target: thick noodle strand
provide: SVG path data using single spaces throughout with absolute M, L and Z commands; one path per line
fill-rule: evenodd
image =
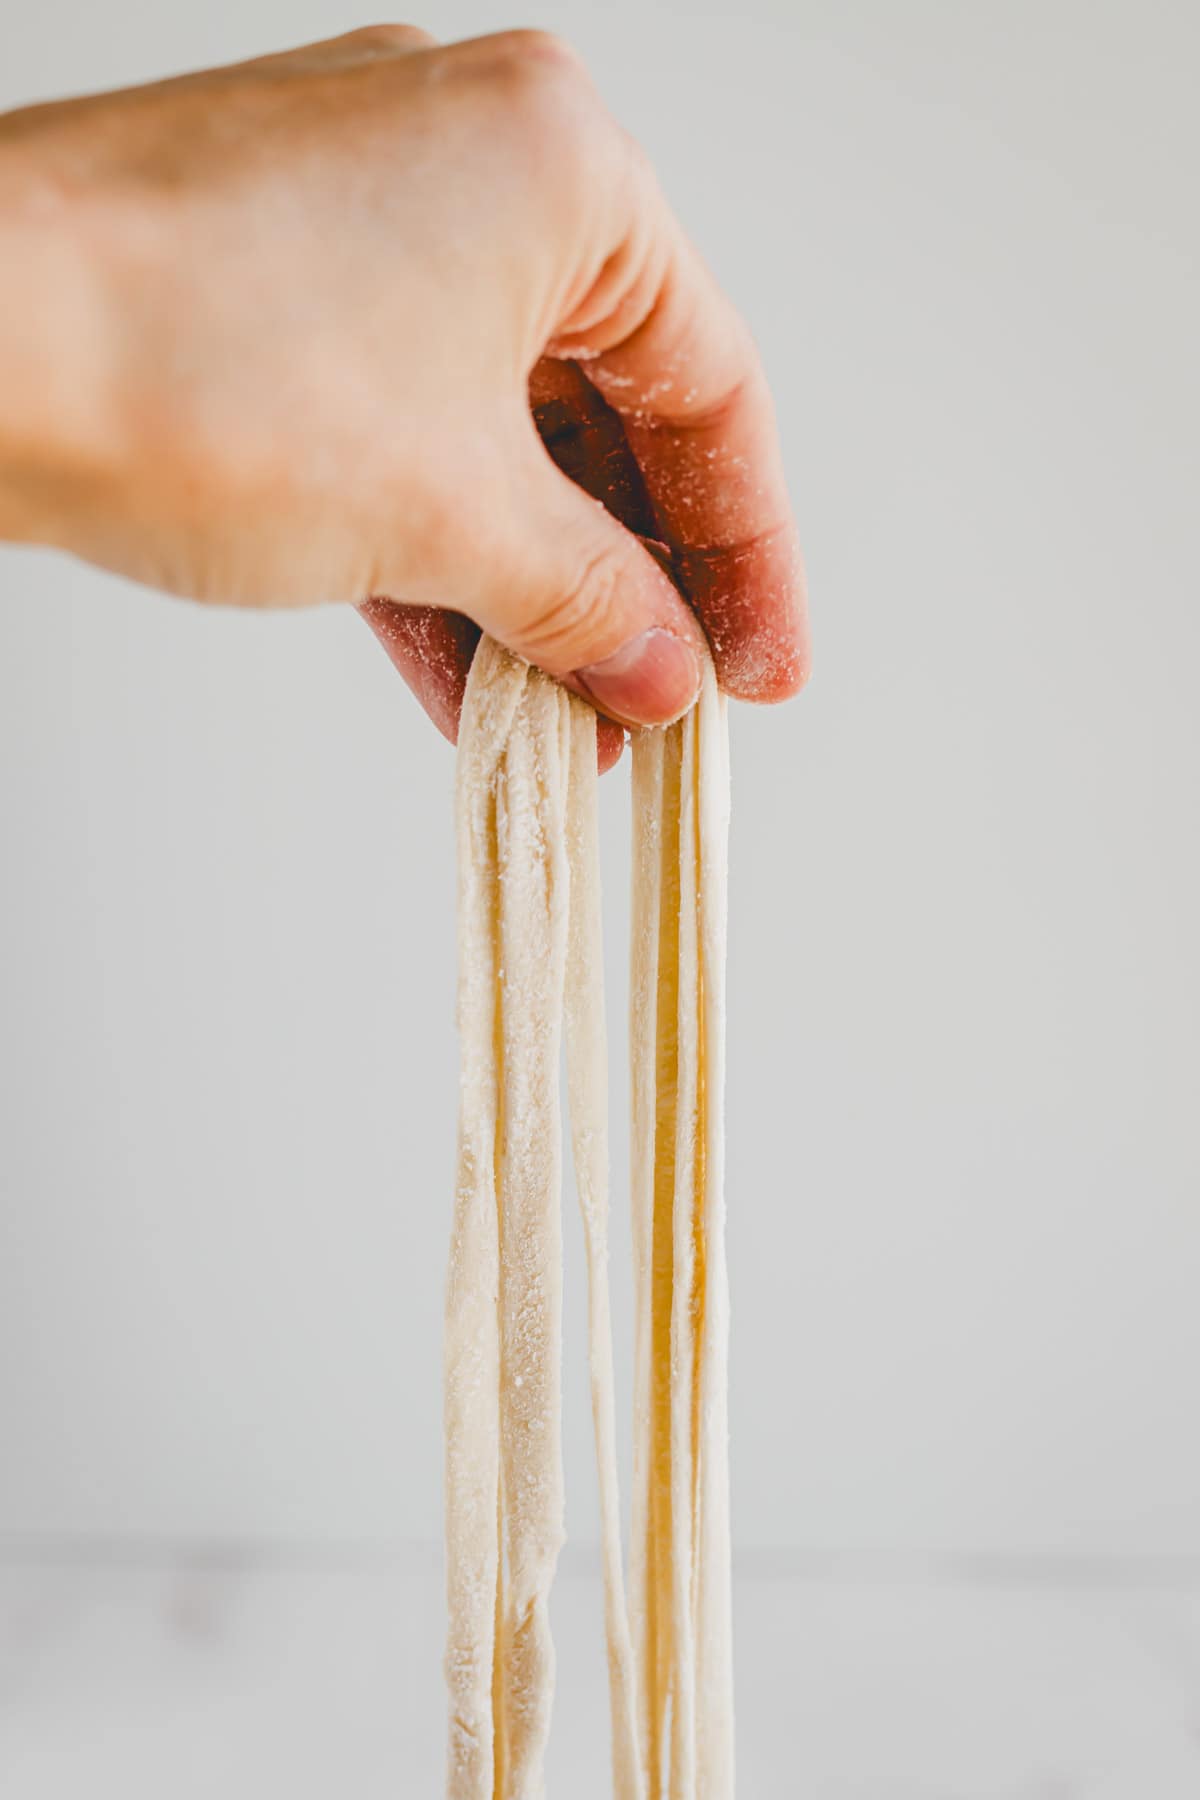
M 602 952 L 595 715 L 590 707 L 571 704 L 572 738 L 567 832 L 571 882 L 566 995 L 567 1074 L 576 1180 L 583 1222 L 588 1267 L 590 1380 L 599 1482 L 615 1800 L 644 1800 L 645 1786 L 638 1748 L 634 1660 L 624 1583 L 616 1438 L 608 1240 L 609 1176 L 607 1068 Z
M 709 669 L 697 708 L 668 732 L 639 732 L 633 742 L 634 818 L 631 997 L 632 1192 L 637 1320 L 635 1376 L 635 1468 L 631 1600 L 638 1649 L 639 1725 L 650 1800 L 729 1800 L 734 1792 L 727 1388 L 728 1300 L 724 1245 L 723 1113 L 728 761 L 725 706 Z
M 558 1067 L 564 1023 L 572 1140 L 588 1263 L 590 1373 L 600 1490 L 615 1800 L 730 1800 L 733 1795 L 726 1371 L 728 1310 L 725 1274 L 722 1123 L 727 765 L 724 706 L 709 668 L 698 707 L 675 728 L 635 736 L 631 1036 L 635 1310 L 634 1485 L 630 1623 L 622 1564 L 608 1265 L 609 1167 L 594 713 L 558 685 L 484 639 L 472 667 L 461 724 L 456 807 L 459 862 L 461 1084 L 457 1190 L 447 1300 L 445 1385 L 449 1736 L 447 1800 L 542 1800 L 555 1667 L 547 1606 L 564 1527 L 561 1434 L 562 1225 Z

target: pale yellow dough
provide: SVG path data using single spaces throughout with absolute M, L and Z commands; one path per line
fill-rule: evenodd
M 600 1486 L 615 1800 L 731 1800 L 733 1784 L 722 1110 L 728 772 L 725 708 L 709 668 L 698 706 L 676 727 L 635 735 L 631 1029 L 636 1350 L 631 1584 L 627 1604 L 621 1545 L 608 1284 L 608 1152 L 594 713 L 559 686 L 485 639 L 474 660 L 461 724 L 457 786 L 461 1071 L 459 1170 L 447 1298 L 445 1394 L 449 1700 L 448 1800 L 541 1800 L 555 1671 L 547 1602 L 563 1534 L 561 1438 L 561 1141 L 557 1071 L 564 1024 L 572 1143 L 587 1245 L 591 1384 Z

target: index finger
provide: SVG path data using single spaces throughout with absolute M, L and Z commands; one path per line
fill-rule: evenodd
M 809 674 L 810 652 L 806 590 L 798 534 L 788 497 L 772 403 L 763 368 L 747 327 L 655 192 L 655 233 L 666 246 L 665 269 L 648 313 L 620 343 L 592 354 L 583 335 L 556 340 L 554 354 L 581 357 L 584 374 L 621 418 L 655 513 L 657 532 L 671 552 L 677 581 L 705 625 L 722 687 L 736 697 L 754 701 L 779 701 L 799 691 Z

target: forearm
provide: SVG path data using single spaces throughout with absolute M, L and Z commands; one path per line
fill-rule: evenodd
M 108 355 L 96 247 L 99 236 L 89 209 L 59 176 L 52 123 L 39 124 L 36 112 L 0 116 L 0 540 L 52 543 L 60 541 L 62 524 L 82 489 L 92 486 L 111 453 L 102 399 Z

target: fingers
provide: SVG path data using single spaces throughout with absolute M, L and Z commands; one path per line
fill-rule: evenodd
M 582 355 L 587 378 L 620 417 L 654 513 L 653 535 L 668 545 L 678 583 L 704 623 L 723 687 L 738 698 L 763 701 L 784 699 L 801 688 L 809 672 L 810 652 L 804 574 L 765 375 L 747 329 L 654 192 L 646 204 L 659 212 L 653 229 L 670 245 L 661 286 L 647 314 L 623 341 L 594 353 L 587 330 L 556 340 L 555 353 Z
M 488 496 L 490 535 L 484 551 L 466 542 L 459 573 L 461 603 L 494 637 L 593 701 L 597 708 L 627 725 L 655 725 L 676 718 L 692 704 L 699 689 L 703 635 L 695 618 L 652 554 L 597 501 L 584 493 L 550 460 L 524 410 L 514 424 L 504 460 L 503 489 Z
M 599 773 L 604 774 L 620 761 L 625 747 L 626 735 L 624 729 L 617 722 L 598 713 L 597 718 L 597 752 Z
M 479 628 L 463 615 L 430 607 L 412 607 L 375 596 L 358 609 L 433 722 L 452 743 L 456 743 L 469 668 L 480 637 Z M 624 730 L 612 720 L 599 717 L 597 735 L 599 773 L 605 773 L 620 760 L 624 746 Z
M 425 606 L 406 606 L 381 597 L 372 597 L 358 609 L 434 724 L 451 743 L 456 743 L 466 682 L 472 659 L 481 634 L 478 626 L 461 614 Z

